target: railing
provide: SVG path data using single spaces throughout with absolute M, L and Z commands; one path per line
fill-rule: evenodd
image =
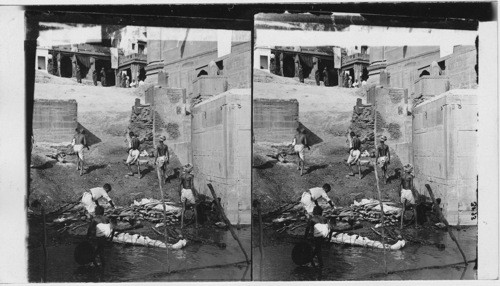
M 147 55 L 145 54 L 134 53 L 126 56 L 120 56 L 119 59 L 119 64 L 121 65 L 126 64 L 130 62 L 135 61 L 147 62 Z
M 351 55 L 342 57 L 342 65 L 347 65 L 357 61 L 364 61 L 369 62 L 370 59 L 369 54 L 356 53 Z

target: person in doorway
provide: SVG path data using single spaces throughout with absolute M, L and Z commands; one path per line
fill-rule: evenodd
M 349 156 L 347 160 L 347 164 L 350 172 L 347 176 L 347 177 L 351 176 L 355 176 L 352 168 L 353 165 L 357 165 L 358 169 L 358 178 L 361 179 L 361 169 L 359 160 L 361 155 L 360 149 L 361 145 L 361 141 L 360 140 L 352 130 L 349 135 L 350 135 L 351 140 L 351 144 L 349 152 Z
M 76 133 L 73 138 L 72 143 L 73 149 L 77 156 L 77 171 L 80 170 L 80 176 L 82 176 L 84 171 L 84 147 L 88 150 L 90 150 L 87 144 L 86 136 L 85 135 L 85 131 L 77 128 L 75 129 Z
M 169 153 L 168 146 L 163 142 L 167 139 L 166 138 L 165 136 L 160 136 L 159 141 L 156 152 L 155 162 L 160 169 L 161 175 L 165 183 L 167 182 L 167 178 L 166 173 L 167 165 L 169 162 Z
M 78 83 L 82 83 L 81 70 L 78 64 L 76 64 L 76 78 Z
M 387 137 L 385 136 L 381 136 L 380 140 L 380 144 L 377 149 L 376 156 L 376 161 L 378 166 L 382 169 L 384 181 L 387 185 L 388 178 L 387 171 L 388 166 L 390 163 L 390 154 L 389 147 L 384 143 L 387 139 Z
M 352 82 L 353 84 L 352 80 L 352 76 L 349 76 L 348 81 L 348 86 L 346 87 L 351 88 L 352 88 Z
M 128 156 L 126 160 L 126 164 L 128 168 L 129 172 L 126 176 L 134 176 L 131 166 L 135 164 L 137 165 L 137 168 L 139 179 L 141 179 L 141 174 L 139 161 L 140 149 L 139 151 L 140 145 L 140 140 L 138 139 L 136 134 L 132 132 L 129 132 L 129 139 L 130 137 L 129 145 Z
M 321 73 L 319 68 L 317 68 L 315 72 L 315 77 L 316 85 L 319 86 L 320 86 L 320 75 Z
M 105 263 L 103 253 L 104 247 L 108 241 L 112 241 L 114 234 L 114 225 L 109 218 L 104 215 L 104 208 L 101 206 L 95 206 L 95 215 L 92 219 L 87 231 L 87 237 L 91 242 L 94 249 L 94 253 L 93 262 L 95 266 L 99 266 L 104 267 Z
M 130 87 L 130 78 L 127 74 L 126 78 L 125 87 L 128 88 Z
M 302 127 L 300 127 L 295 130 L 297 131 L 292 143 L 292 145 L 299 158 L 298 168 L 302 177 L 305 166 L 305 156 L 304 151 L 307 147 L 310 151 L 310 146 L 308 145 L 307 138 L 305 133 L 305 129 Z
M 102 87 L 107 86 L 106 76 L 106 72 L 104 68 L 104 66 L 101 70 L 100 74 L 101 78 L 101 85 L 104 86 Z
M 323 210 L 320 206 L 315 206 L 313 210 L 312 216 L 308 222 L 306 228 L 304 238 L 308 240 L 312 233 L 313 237 L 314 249 L 312 258 L 316 257 L 318 261 L 319 267 L 323 267 L 322 246 L 326 238 L 328 238 L 328 242 L 330 240 L 333 232 L 333 227 L 332 223 L 328 222 L 326 218 L 322 216 Z M 314 261 L 315 260 L 311 260 L 312 265 L 315 266 Z
M 301 65 L 299 63 L 298 72 L 299 82 L 304 83 L 304 78 L 303 69 Z
M 330 86 L 329 79 L 328 71 L 326 67 L 323 70 L 323 76 L 324 82 L 324 86 Z
M 95 68 L 92 73 L 92 77 L 94 85 L 97 86 L 98 78 L 97 71 Z
M 181 230 L 184 225 L 184 217 L 187 207 L 193 207 L 195 215 L 195 223 L 197 229 L 197 218 L 196 201 L 197 195 L 194 189 L 194 177 L 191 172 L 192 172 L 193 166 L 190 164 L 188 164 L 183 167 L 183 172 L 180 177 L 180 197 L 182 205 L 181 222 Z
M 329 184 L 325 184 L 321 187 L 312 188 L 303 193 L 300 200 L 302 207 L 303 207 L 307 217 L 311 217 L 313 215 L 313 211 L 315 206 L 319 206 L 318 200 L 322 198 L 323 199 L 328 202 L 328 204 L 334 209 L 334 205 L 332 201 L 329 197 L 327 193 L 331 191 L 331 187 Z
M 83 193 L 81 200 L 81 204 L 86 211 L 86 215 L 89 217 L 93 217 L 97 206 L 99 206 L 99 199 L 103 198 L 106 199 L 113 209 L 115 206 L 108 194 L 112 189 L 110 184 L 107 183 L 102 186 L 104 187 L 99 187 L 93 188 Z

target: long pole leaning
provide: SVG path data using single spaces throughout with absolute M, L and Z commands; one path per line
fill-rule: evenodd
M 374 167 L 375 176 L 376 180 L 376 186 L 378 194 L 378 198 L 381 210 L 381 216 L 382 232 L 381 230 L 384 256 L 384 270 L 387 275 L 387 262 L 386 255 L 385 234 L 385 218 L 383 206 L 381 193 L 380 189 L 378 172 L 377 167 L 377 163 L 379 162 L 375 162 Z M 374 122 L 374 127 L 373 131 L 374 131 L 375 152 L 378 152 L 377 135 L 376 128 L 377 130 L 377 121 L 376 100 L 374 106 L 373 104 Z
M 210 183 L 206 185 L 208 186 L 215 201 L 218 207 L 220 213 L 224 221 L 228 227 L 233 237 L 238 243 L 241 249 L 245 256 L 246 260 L 247 263 L 250 264 L 250 260 L 241 242 L 238 237 L 234 231 L 230 222 L 226 216 L 214 190 L 213 186 Z
M 155 170 L 156 168 L 159 184 L 159 188 L 163 209 L 163 215 L 164 233 L 164 237 L 166 248 L 167 273 L 171 272 L 170 271 L 168 260 L 169 258 L 168 240 L 167 225 L 167 219 L 166 208 L 163 191 L 162 188 L 162 180 L 160 171 L 159 167 L 156 163 L 155 166 Z M 155 139 L 156 137 L 156 124 L 155 120 L 156 114 L 155 110 L 156 110 L 155 106 L 154 95 L 153 96 L 152 108 L 153 126 L 152 128 L 153 132 L 153 145 L 156 153 L 157 151 L 158 153 Z M 154 89 L 153 87 L 153 91 L 154 93 Z
M 448 233 L 452 239 L 456 244 L 464 260 L 465 265 L 469 264 L 468 263 L 465 255 L 457 240 L 455 236 L 452 232 L 448 222 L 447 221 L 444 217 L 439 207 L 437 207 L 437 209 L 438 215 L 441 221 L 446 225 Z M 433 193 L 431 189 L 429 184 L 425 184 L 425 185 L 434 204 L 436 206 L 438 205 L 436 201 Z

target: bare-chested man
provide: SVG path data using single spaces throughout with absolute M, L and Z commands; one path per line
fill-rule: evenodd
M 387 168 L 390 163 L 390 154 L 389 147 L 384 143 L 387 139 L 387 137 L 385 136 L 381 136 L 380 140 L 380 144 L 377 149 L 376 156 L 376 161 L 378 166 L 382 169 L 383 173 L 384 182 L 387 184 L 388 177 L 387 174 Z
M 413 188 L 413 176 L 412 172 L 413 168 L 411 164 L 406 164 L 408 165 L 403 166 L 404 172 L 401 176 L 401 192 L 400 196 L 401 198 L 401 202 L 403 205 L 403 210 L 407 209 L 406 208 L 406 205 L 414 206 L 416 204 L 415 199 L 412 192 Z M 416 217 L 417 219 L 416 207 L 414 207 L 414 212 L 415 224 L 417 224 L 417 222 Z M 404 214 L 403 212 L 403 216 L 404 218 Z
M 183 167 L 183 172 L 180 177 L 180 196 L 182 205 L 181 224 L 181 230 L 183 227 L 184 216 L 186 209 L 186 207 L 193 206 L 194 211 L 195 215 L 195 223 L 197 229 L 197 224 L 196 201 L 196 193 L 194 189 L 194 183 L 193 181 L 194 177 L 191 173 L 193 166 L 190 164 L 188 164 Z
M 349 135 L 350 135 L 351 141 L 349 153 L 349 156 L 347 160 L 347 164 L 350 172 L 347 176 L 347 177 L 351 176 L 355 176 L 352 168 L 353 165 L 357 165 L 358 169 L 358 178 L 361 179 L 361 175 L 360 158 L 361 154 L 360 150 L 361 146 L 361 142 L 360 140 L 352 130 Z
M 305 166 L 305 156 L 304 151 L 307 147 L 310 151 L 310 148 L 307 142 L 307 139 L 304 128 L 299 127 L 295 136 L 292 143 L 292 146 L 294 146 L 294 151 L 297 152 L 299 158 L 298 171 L 299 169 L 302 177 L 303 173 Z
M 159 141 L 159 143 L 157 147 L 155 159 L 155 163 L 160 167 L 162 178 L 164 178 L 165 184 L 167 180 L 166 173 L 167 164 L 169 163 L 169 153 L 168 146 L 163 142 L 167 139 L 166 138 L 165 136 L 160 136 Z
M 413 168 L 411 165 L 412 164 L 408 164 L 403 167 L 404 171 L 404 172 L 401 176 L 401 202 L 403 203 L 407 202 L 411 204 L 415 204 L 415 200 L 412 193 L 413 185 L 413 176 L 411 172 L 412 172 Z
M 139 149 L 140 145 L 140 141 L 137 137 L 137 135 L 132 132 L 129 132 L 129 136 L 127 137 L 127 141 L 129 137 L 130 138 L 129 145 L 128 156 L 126 160 L 126 163 L 129 170 L 129 173 L 125 176 L 133 176 L 134 174 L 132 170 L 131 165 L 136 164 L 137 166 L 138 173 L 139 179 L 141 178 L 141 174 L 139 160 L 140 151 Z
M 78 129 L 75 129 L 76 133 L 73 138 L 73 139 L 72 143 L 74 151 L 77 155 L 77 170 L 80 170 L 80 176 L 84 175 L 83 174 L 84 164 L 84 156 L 83 149 L 86 148 L 89 150 L 87 143 L 85 134 L 85 130 L 81 130 L 77 128 Z

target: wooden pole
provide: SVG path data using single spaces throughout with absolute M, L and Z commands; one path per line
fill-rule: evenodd
M 168 243 L 167 222 L 166 206 L 165 203 L 164 196 L 162 188 L 162 180 L 161 176 L 160 169 L 156 163 L 155 165 L 155 169 L 156 169 L 159 182 L 159 186 L 160 194 L 161 199 L 163 208 L 163 214 L 164 232 L 164 236 L 165 244 L 167 245 L 166 250 L 167 272 L 168 274 L 170 271 L 168 260 L 169 256 Z M 154 94 L 153 96 L 153 101 L 151 107 L 152 107 L 153 125 L 152 129 L 153 133 L 153 145 L 156 153 L 157 152 L 158 152 L 156 144 L 156 140 L 155 134 L 156 136 L 155 130 L 156 132 L 155 123 L 155 109 Z
M 445 218 L 444 217 L 439 207 L 435 208 L 437 209 L 438 215 L 440 219 L 446 226 L 449 234 L 452 239 L 456 244 L 464 260 L 465 265 L 469 264 L 468 263 L 466 257 L 455 236 L 452 232 L 450 228 L 449 224 Z M 425 186 L 427 189 L 434 204 L 435 205 L 437 206 L 437 202 L 436 201 L 433 193 L 431 189 L 429 184 L 425 184 Z
M 221 215 L 224 221 L 228 227 L 234 239 L 237 241 L 245 256 L 246 260 L 247 263 L 250 264 L 250 260 L 241 242 L 238 237 L 234 231 L 230 222 L 226 216 L 214 190 L 213 186 L 210 183 L 206 185 L 208 186 L 215 201 L 217 205 Z
M 262 217 L 261 206 L 259 201 L 258 200 L 254 200 L 253 203 L 254 207 L 257 209 L 259 224 L 259 244 L 260 260 L 259 273 L 260 279 L 262 279 L 263 261 L 263 255 L 264 257 L 263 250 L 263 232 Z
M 43 242 L 42 247 L 44 258 L 44 263 L 43 278 L 43 282 L 47 282 L 47 267 L 48 257 L 46 245 L 47 241 L 46 222 L 46 218 L 45 211 L 44 207 L 42 207 L 41 212 L 42 212 L 43 226 Z
M 384 270 L 387 275 L 387 263 L 386 256 L 385 235 L 385 218 L 380 188 L 379 183 L 379 179 L 378 175 L 377 166 L 378 162 L 375 162 L 374 170 L 375 174 L 376 182 L 376 186 L 378 194 L 378 199 L 380 204 L 381 212 L 381 220 L 382 228 L 381 232 L 382 236 L 383 251 L 384 255 Z M 374 138 L 375 152 L 378 152 L 377 138 L 376 134 L 377 124 L 376 101 L 373 106 L 374 116 L 375 116 L 374 123 Z

